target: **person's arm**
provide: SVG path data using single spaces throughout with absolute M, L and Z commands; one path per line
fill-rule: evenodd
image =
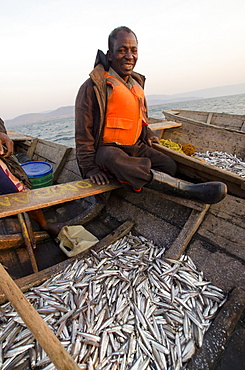
M 0 117 L 0 132 L 2 132 L 6 134 L 7 134 L 6 128 L 5 127 L 4 122 Z
M 97 166 L 95 162 L 95 153 L 96 155 L 95 143 L 96 127 L 94 127 L 94 122 L 99 120 L 99 116 L 100 112 L 91 80 L 89 78 L 81 87 L 78 93 L 75 104 L 75 130 L 76 154 L 79 168 L 83 178 L 90 178 L 93 183 L 100 185 L 109 183 L 109 179 L 106 173 Z
M 160 144 L 160 140 L 159 139 L 149 127 L 149 126 L 144 125 L 142 131 L 145 143 L 146 143 L 150 146 L 152 146 L 152 143 L 156 143 Z
M 152 143 L 156 143 L 160 144 L 160 140 L 159 139 L 149 127 L 148 124 L 146 127 L 145 140 L 147 144 L 151 147 L 152 145 Z M 145 115 L 145 122 L 148 122 L 148 108 L 147 101 L 148 100 L 144 99 L 144 106 L 143 110 Z
M 154 143 L 160 144 L 160 141 L 158 137 L 153 133 L 148 133 L 147 140 L 148 145 L 151 146 L 152 146 L 153 142 Z M 152 132 L 151 129 L 150 131 Z
M 7 132 L 2 119 L 0 117 L 0 155 L 2 155 L 4 157 L 8 157 L 13 154 L 14 150 L 14 145 L 12 140 L 8 137 Z M 4 144 L 7 149 L 7 151 L 4 150 L 3 146 Z

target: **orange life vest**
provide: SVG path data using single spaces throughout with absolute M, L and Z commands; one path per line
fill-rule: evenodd
M 132 145 L 136 143 L 141 133 L 142 127 L 142 122 L 146 123 L 144 101 L 144 91 L 140 85 L 136 81 L 132 88 L 130 89 L 116 77 L 112 76 L 105 72 L 106 79 L 107 83 L 113 88 L 107 102 L 107 108 L 104 131 L 102 141 L 104 143 L 114 142 L 123 145 Z

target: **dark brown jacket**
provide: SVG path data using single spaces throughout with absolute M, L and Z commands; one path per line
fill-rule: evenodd
M 0 118 L 0 132 L 7 134 L 7 133 L 6 129 L 4 125 L 4 121 Z
M 101 142 L 101 141 L 105 119 L 107 99 L 107 89 L 106 80 L 103 71 L 108 70 L 108 66 L 105 55 L 100 50 L 98 52 L 94 70 L 90 74 L 90 78 L 80 87 L 75 104 L 75 130 L 76 154 L 79 167 L 83 178 L 87 178 L 100 171 L 99 167 L 95 164 L 95 154 Z M 147 138 L 154 135 L 150 129 L 146 126 L 143 127 L 140 139 L 145 142 Z M 132 76 L 144 89 L 145 77 L 133 71 Z

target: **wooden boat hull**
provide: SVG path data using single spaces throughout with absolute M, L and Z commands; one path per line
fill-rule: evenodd
M 206 151 L 215 152 L 215 151 L 224 152 L 235 155 L 245 161 L 245 133 L 233 132 L 212 126 L 207 126 L 203 127 L 203 125 L 195 122 L 183 122 L 181 127 L 170 128 L 162 131 L 156 131 L 159 137 L 166 140 L 170 140 L 175 143 L 182 145 L 189 143 L 195 146 L 197 152 L 205 153 Z M 178 170 L 178 174 L 181 176 L 185 176 L 194 182 L 197 181 L 201 182 L 210 181 L 224 181 L 228 187 L 230 193 L 241 197 L 245 197 L 245 179 L 233 173 L 208 164 L 196 157 L 183 154 L 176 151 L 154 143 L 155 148 L 163 152 L 171 157 L 177 162 Z M 161 120 L 151 119 L 150 122 L 155 124 Z
M 244 233 L 244 219 L 245 199 L 235 196 L 229 195 L 219 203 L 211 206 L 161 193 L 145 188 L 142 193 L 137 194 L 121 189 L 113 190 L 107 199 L 98 196 L 92 196 L 57 204 L 53 206 L 48 206 L 44 209 L 47 219 L 51 221 L 65 221 L 69 224 L 73 223 L 82 224 L 100 240 L 96 248 L 103 248 L 131 230 L 136 235 L 140 234 L 151 240 L 157 245 L 167 248 L 166 256 L 176 259 L 181 253 L 185 253 L 192 258 L 198 269 L 204 271 L 204 277 L 225 291 L 230 294 L 229 303 L 221 313 L 219 321 L 209 329 L 210 337 L 192 360 L 191 365 L 193 369 L 198 368 L 198 364 L 209 361 L 208 365 L 211 370 L 212 364 L 220 355 L 232 332 L 239 329 L 239 322 L 244 306 L 244 268 L 245 256 Z M 40 241 L 34 251 L 39 270 L 34 274 L 26 250 L 23 244 L 17 248 L 0 249 L 0 260 L 24 292 L 62 270 L 76 258 L 82 259 L 86 257 L 86 252 L 69 259 L 60 249 L 56 239 L 50 238 L 45 241 Z M 35 141 L 31 138 L 16 143 L 16 149 L 28 154 L 34 160 L 40 160 L 47 161 L 53 164 L 55 176 L 57 184 L 81 180 L 75 158 L 74 148 L 67 149 L 62 146 L 41 140 Z M 12 222 L 12 216 L 1 218 L 0 233 L 7 234 L 11 229 L 14 234 L 18 233 L 18 224 L 16 220 Z M 221 344 L 215 349 L 215 355 L 209 352 L 212 348 L 212 342 L 219 327 L 222 328 L 223 337 L 217 341 Z M 0 303 L 5 302 L 5 296 L 0 291 Z M 39 232 L 37 225 L 33 225 L 35 232 Z M 61 161 L 55 163 L 54 157 Z
M 186 176 L 187 179 L 196 182 L 220 181 L 225 183 L 227 185 L 229 193 L 236 195 L 240 197 L 245 198 L 245 179 L 237 175 L 225 170 L 220 169 L 215 166 L 210 165 L 196 157 L 191 157 L 160 145 L 154 144 L 155 148 L 160 151 L 174 159 L 177 164 L 178 168 L 178 172 L 177 177 Z
M 79 194 L 73 196 L 74 184 L 79 183 L 81 178 L 75 157 L 75 150 L 62 145 L 39 139 L 24 137 L 22 141 L 18 134 L 18 139 L 15 143 L 17 153 L 27 154 L 33 160 L 47 161 L 53 165 L 55 182 L 63 187 L 61 199 L 56 199 L 58 189 L 54 187 L 54 192 L 50 193 L 49 188 L 31 190 L 28 199 L 17 199 L 13 204 L 11 198 L 16 198 L 14 194 L 9 196 L 8 202 L 4 196 L 0 203 L 1 218 L 0 223 L 0 258 L 2 263 L 7 266 L 12 275 L 16 280 L 32 273 L 26 249 L 20 236 L 21 229 L 16 216 L 14 224 L 13 217 L 20 212 L 27 211 L 36 208 L 43 208 L 47 219 L 53 222 L 65 222 L 69 225 L 76 224 L 88 225 L 96 219 L 108 202 L 99 195 L 86 196 L 81 199 Z M 244 179 L 225 171 L 209 165 L 193 157 L 190 157 L 159 145 L 155 145 L 156 149 L 162 151 L 175 159 L 178 164 L 179 175 L 189 179 L 205 181 L 219 180 L 227 183 L 230 193 L 238 195 L 240 198 L 244 197 L 245 191 Z M 33 227 L 38 243 L 37 250 L 33 251 L 38 255 L 40 270 L 48 268 L 68 258 L 59 249 L 56 239 L 42 240 L 46 237 L 34 222 Z M 196 146 L 203 142 L 203 137 L 192 130 L 194 136 L 190 137 L 191 129 L 185 125 L 165 130 L 163 136 L 174 141 L 179 138 L 188 137 Z M 186 200 L 181 200 L 181 206 L 185 205 L 187 214 L 193 208 L 193 202 Z M 38 202 L 38 196 L 35 192 L 40 192 L 42 206 Z M 134 194 L 130 196 L 139 200 L 145 198 Z M 166 202 L 165 198 L 158 194 L 159 202 Z M 100 239 L 106 237 L 106 232 L 96 236 Z M 151 123 L 155 123 L 160 120 L 151 119 Z M 52 252 L 58 259 L 53 261 Z M 178 205 L 174 202 L 174 209 L 178 209 Z M 109 191 L 105 186 L 102 191 Z M 97 189 L 89 194 L 96 194 Z M 50 201 L 49 192 L 52 196 L 52 202 Z M 149 205 L 147 212 L 152 212 Z M 108 232 L 112 231 L 114 227 L 110 227 Z M 89 190 L 86 183 L 85 191 Z M 143 221 L 146 216 L 142 213 Z M 199 203 L 198 210 L 202 208 Z M 119 227 L 120 222 L 114 226 Z M 51 247 L 52 253 L 48 252 Z M 150 232 L 149 237 L 153 238 Z M 39 249 L 44 251 L 39 253 Z M 15 268 L 20 263 L 19 268 Z M 179 198 L 171 197 L 179 200 Z M 72 182 L 69 184 L 62 184 Z
M 169 120 L 179 122 L 197 123 L 206 126 L 210 126 L 219 127 L 226 130 L 241 132 L 245 133 L 245 115 L 239 115 L 223 113 L 204 112 L 200 111 L 178 110 L 164 110 L 163 112 L 166 119 Z

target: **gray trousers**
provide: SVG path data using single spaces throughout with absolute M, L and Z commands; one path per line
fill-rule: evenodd
M 129 187 L 135 191 L 141 191 L 143 186 L 150 182 L 152 178 L 151 169 L 166 173 L 172 176 L 174 176 L 176 172 L 176 164 L 173 159 L 140 141 L 133 145 L 118 145 L 113 143 L 101 145 L 97 151 L 95 159 L 97 165 L 105 171 L 108 171 L 116 177 L 125 187 Z

